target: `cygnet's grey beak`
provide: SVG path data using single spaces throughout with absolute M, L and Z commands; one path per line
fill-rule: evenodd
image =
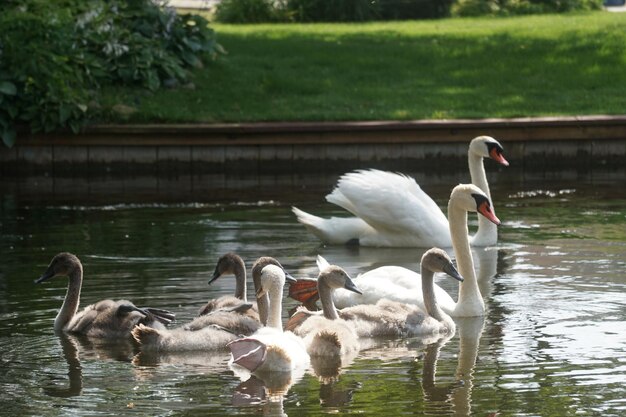
M 48 270 L 40 277 L 36 280 L 33 282 L 36 284 L 38 284 L 54 277 L 55 275 L 52 269 Z
M 286 283 L 293 283 L 297 282 L 297 279 L 296 279 L 289 273 L 285 270 L 283 268 L 283 270 L 285 274 Z
M 216 268 L 212 276 L 208 282 L 209 285 L 216 280 L 222 275 L 218 270 L 217 268 Z
M 464 279 L 459 273 L 452 263 L 450 263 L 445 266 L 444 265 L 443 271 L 451 277 L 461 282 L 465 281 L 464 280 Z
M 344 288 L 348 290 L 361 295 L 363 294 L 362 292 L 356 285 L 351 278 L 348 277 L 348 278 L 346 281 Z

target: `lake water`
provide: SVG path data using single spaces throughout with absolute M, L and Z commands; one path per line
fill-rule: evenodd
M 341 369 L 313 368 L 294 381 L 241 381 L 227 366 L 228 354 L 149 356 L 135 354 L 131 346 L 109 345 L 90 340 L 55 336 L 51 326 L 65 294 L 66 280 L 58 278 L 40 286 L 32 284 L 57 252 L 72 251 L 82 259 L 85 271 L 82 306 L 104 298 L 124 298 L 143 304 L 176 311 L 178 324 L 190 320 L 207 299 L 233 292 L 234 280 L 225 276 L 209 287 L 207 283 L 218 257 L 229 250 L 239 253 L 249 265 L 260 255 L 276 256 L 295 277 L 316 275 L 315 256 L 319 253 L 354 275 L 379 265 L 394 264 L 416 269 L 423 250 L 340 247 L 323 247 L 294 220 L 290 205 L 321 215 L 340 215 L 342 211 L 324 202 L 323 196 L 331 190 L 337 175 L 237 178 L 197 191 L 145 194 L 94 179 L 90 193 L 65 192 L 59 185 L 54 192 L 37 193 L 27 186 L 3 186 L 0 204 L 0 414 L 15 416 L 80 415 L 305 415 L 346 414 L 385 415 L 531 415 L 626 415 L 626 172 L 600 171 L 540 173 L 503 170 L 491 174 L 492 193 L 502 224 L 498 246 L 473 252 L 488 312 L 485 317 L 457 320 L 457 333 L 447 340 L 402 339 L 374 342 Z M 450 190 L 462 177 L 415 173 L 423 187 L 444 207 Z M 187 179 L 169 179 L 170 190 L 189 187 Z M 456 284 L 444 278 L 438 283 L 455 295 Z M 25 185 L 38 179 L 19 179 Z M 295 306 L 294 300 L 287 300 L 286 308 Z

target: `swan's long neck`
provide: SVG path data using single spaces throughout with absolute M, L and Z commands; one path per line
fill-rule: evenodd
M 235 297 L 247 302 L 247 294 L 246 277 L 246 273 L 245 266 L 242 261 L 241 263 L 237 263 L 235 267 L 233 272 L 236 278 Z
M 486 194 L 490 201 L 492 201 L 483 161 L 484 158 L 470 151 L 468 154 L 468 164 L 472 183 L 477 186 Z M 481 246 L 491 245 L 497 243 L 497 226 L 485 218 L 484 216 L 478 215 L 478 229 L 473 239 L 474 244 Z
M 332 296 L 332 290 L 329 285 L 327 285 L 323 279 L 318 282 L 318 292 L 322 306 L 324 317 L 328 319 L 333 320 L 338 319 L 338 315 Z
M 421 268 L 422 288 L 424 304 L 427 312 L 429 316 L 433 317 L 436 321 L 443 321 L 446 316 L 444 312 L 440 308 L 437 303 L 434 290 L 433 277 L 434 279 L 434 273 L 430 270 L 426 268 Z
M 448 208 L 448 212 L 449 224 L 453 248 L 456 257 L 457 265 L 459 272 L 464 279 L 459 288 L 459 295 L 456 306 L 452 315 L 456 317 L 483 316 L 484 312 L 484 304 L 479 289 L 474 269 L 473 261 L 469 243 L 467 221 L 467 211 L 455 205 L 451 199 Z
M 282 289 L 283 289 L 282 285 L 276 284 L 272 286 L 269 297 L 269 311 L 266 326 L 282 330 L 282 322 L 281 318 L 282 312 Z
M 484 168 L 483 157 L 480 156 L 472 152 L 468 152 L 468 164 L 472 183 L 480 188 L 487 196 L 491 200 L 490 192 L 486 176 L 486 173 Z
M 74 316 L 78 310 L 83 277 L 83 273 L 82 266 L 78 265 L 68 274 L 69 282 L 65 298 L 61 308 L 55 319 L 54 326 L 54 330 L 57 332 L 61 332 L 64 328 Z

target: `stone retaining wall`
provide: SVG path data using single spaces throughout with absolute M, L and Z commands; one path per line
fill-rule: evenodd
M 276 123 L 221 125 L 170 125 L 92 126 L 80 135 L 60 134 L 20 138 L 13 149 L 0 148 L 0 176 L 15 176 L 44 172 L 73 175 L 87 172 L 167 174 L 176 171 L 199 173 L 243 172 L 274 173 L 302 171 L 344 172 L 351 169 L 365 167 L 399 170 L 466 165 L 467 144 L 471 138 L 483 134 L 495 137 L 504 145 L 507 158 L 519 166 L 562 167 L 623 166 L 626 155 L 626 116 L 597 116 L 590 117 L 396 122 L 296 123 Z

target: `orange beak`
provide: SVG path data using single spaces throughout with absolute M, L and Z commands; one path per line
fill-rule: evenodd
M 505 166 L 509 166 L 508 162 L 501 153 L 498 152 L 498 149 L 494 148 L 492 148 L 490 152 L 490 157 L 497 162 Z
M 494 224 L 499 225 L 501 224 L 500 220 L 498 219 L 488 203 L 484 202 L 484 203 L 480 204 L 477 210 L 477 211 L 485 217 Z

